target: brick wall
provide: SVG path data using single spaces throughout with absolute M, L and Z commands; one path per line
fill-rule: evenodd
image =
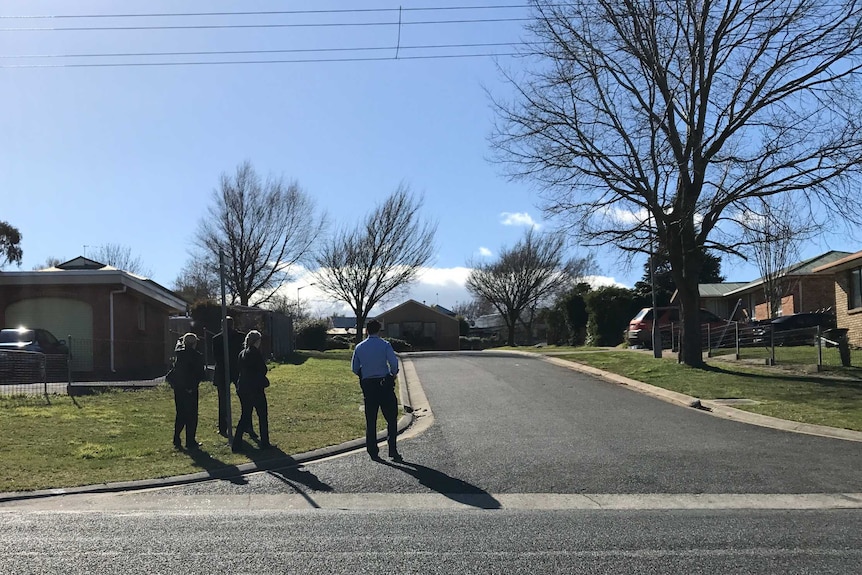
M 849 279 L 849 271 L 838 272 L 834 277 L 834 283 L 835 305 L 837 321 L 837 327 L 848 329 L 848 337 L 851 345 L 857 347 L 862 347 L 862 308 L 848 309 Z

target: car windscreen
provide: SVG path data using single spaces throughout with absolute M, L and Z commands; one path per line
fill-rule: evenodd
M 0 343 L 10 343 L 29 342 L 34 340 L 34 332 L 31 330 L 23 330 L 12 329 L 8 330 L 0 330 Z

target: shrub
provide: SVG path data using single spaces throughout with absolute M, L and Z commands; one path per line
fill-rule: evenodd
M 337 336 L 333 337 L 327 337 L 325 346 L 327 350 L 340 349 L 351 349 L 351 344 L 343 339 L 345 338 Z
M 392 346 L 395 352 L 408 352 L 413 350 L 413 346 L 409 343 L 407 341 L 395 338 L 386 338 Z
M 296 327 L 296 349 L 302 349 L 323 351 L 327 349 L 327 338 L 328 322 L 320 320 L 307 320 L 299 323 Z

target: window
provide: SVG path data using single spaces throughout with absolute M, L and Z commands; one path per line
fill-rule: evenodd
M 849 276 L 848 309 L 862 308 L 862 268 L 857 268 L 849 271 Z
M 433 322 L 431 323 L 423 323 L 423 336 L 429 338 L 436 338 L 436 330 L 437 324 Z
M 387 324 L 387 333 L 390 338 L 400 339 L 401 335 L 400 334 L 400 324 L 397 323 Z
M 137 308 L 137 316 L 138 330 L 142 331 L 146 331 L 146 307 L 144 303 L 140 301 Z

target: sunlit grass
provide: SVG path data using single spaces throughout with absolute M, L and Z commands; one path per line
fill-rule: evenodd
M 279 452 L 259 451 L 254 441 L 246 454 L 233 454 L 224 438 L 217 434 L 217 393 L 211 382 L 203 382 L 200 387 L 198 440 L 204 443 L 201 453 L 196 455 L 175 451 L 172 445 L 174 413 L 173 392 L 166 384 L 150 390 L 113 391 L 78 397 L 50 396 L 47 403 L 44 396 L 0 398 L 0 432 L 5 439 L 0 444 L 0 491 L 14 491 L 73 486 L 185 474 L 245 463 L 254 458 L 271 457 Z M 350 350 L 319 353 L 298 353 L 288 363 L 270 365 L 268 396 L 271 441 L 284 453 L 295 454 L 364 437 L 364 417 L 361 410 L 362 396 L 357 380 L 350 370 Z M 234 393 L 232 404 L 234 425 L 239 416 L 239 403 Z

